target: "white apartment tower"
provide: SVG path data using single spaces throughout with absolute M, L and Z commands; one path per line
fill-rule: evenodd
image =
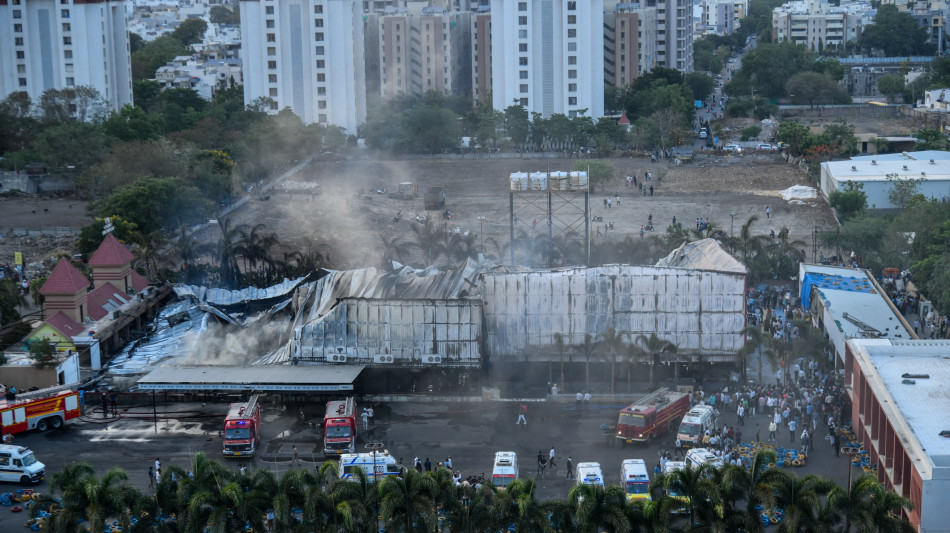
M 46 90 L 85 86 L 96 89 L 113 110 L 119 110 L 123 105 L 132 103 L 132 86 L 129 41 L 124 1 L 92 0 L 0 0 L 0 99 L 14 92 L 25 92 L 36 102 Z
M 288 107 L 307 124 L 318 123 L 340 126 L 353 135 L 365 119 L 366 105 L 362 3 L 356 0 L 241 0 L 242 44 L 241 56 L 244 68 L 244 101 L 249 104 L 262 97 L 273 99 L 272 112 Z
M 530 112 L 536 112 L 548 117 L 556 113 L 575 116 L 586 109 L 586 115 L 597 119 L 604 114 L 604 21 L 603 0 L 491 0 L 491 53 L 493 106 L 500 111 L 513 104 L 520 104 Z

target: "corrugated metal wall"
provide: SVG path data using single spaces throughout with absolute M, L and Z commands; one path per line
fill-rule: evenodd
M 554 347 L 554 333 L 561 333 L 565 346 L 582 344 L 588 332 L 598 341 L 598 336 L 612 326 L 619 333 L 630 333 L 629 342 L 640 334 L 649 335 L 653 333 L 678 345 L 680 354 L 710 356 L 707 360 L 730 361 L 743 342 L 741 332 L 745 325 L 744 297 L 746 278 L 743 274 L 644 266 L 621 266 L 617 265 L 564 271 L 483 274 L 481 287 L 486 335 L 484 350 L 490 356 L 528 355 L 530 360 L 545 361 L 560 358 Z
M 382 365 L 407 366 L 437 364 L 444 366 L 480 367 L 481 363 L 480 349 L 482 322 L 481 303 L 476 300 L 437 300 L 343 299 L 322 319 L 309 322 L 298 330 L 291 344 L 290 357 L 306 361 L 359 363 Z

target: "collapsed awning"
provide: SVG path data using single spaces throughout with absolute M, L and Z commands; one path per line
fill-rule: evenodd
M 137 388 L 141 390 L 236 391 L 289 392 L 320 392 L 353 391 L 353 383 L 365 367 L 364 365 L 280 365 L 222 366 L 162 366 L 150 372 L 138 381 Z

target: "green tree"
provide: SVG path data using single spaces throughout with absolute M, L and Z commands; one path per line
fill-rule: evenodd
M 583 483 L 574 485 L 568 495 L 568 500 L 575 510 L 575 517 L 578 523 L 577 532 L 582 533 L 599 533 L 603 531 L 608 531 L 614 533 L 626 533 L 630 527 L 630 522 L 625 512 L 626 502 L 626 492 L 619 486 L 613 485 L 605 487 Z
M 461 133 L 458 116 L 452 110 L 431 105 L 425 105 L 414 108 L 406 113 L 404 120 L 405 129 L 400 141 L 405 151 L 416 151 L 434 154 L 457 151 L 461 140 Z
M 865 27 L 862 33 L 860 43 L 868 54 L 873 50 L 882 50 L 887 57 L 921 55 L 932 55 L 935 49 L 935 45 L 928 43 L 928 36 L 926 28 L 918 23 L 910 12 L 901 12 L 895 4 L 883 4 L 878 8 L 872 24 Z
M 684 83 L 690 88 L 694 100 L 704 100 L 713 92 L 714 84 L 712 77 L 701 72 L 690 72 L 684 76 Z
M 49 127 L 37 136 L 35 146 L 45 162 L 52 167 L 75 167 L 80 170 L 87 169 L 99 160 L 106 150 L 106 140 L 100 127 L 86 122 L 68 122 Z
M 142 108 L 126 105 L 118 112 L 113 112 L 102 124 L 105 134 L 122 141 L 131 141 L 135 140 L 142 141 L 158 139 L 161 135 L 164 123 L 159 115 L 148 115 Z
M 87 257 L 98 248 L 104 238 L 103 232 L 105 225 L 106 217 L 95 219 L 90 225 L 81 228 L 78 244 L 79 253 Z M 111 219 L 114 229 L 113 233 L 120 242 L 134 242 L 139 234 L 136 225 L 125 220 L 118 216 L 112 216 Z
M 382 519 L 387 525 L 387 530 L 406 533 L 427 532 L 434 532 L 437 524 L 437 515 L 433 499 L 437 496 L 437 486 L 434 481 L 413 469 L 408 469 L 403 476 L 387 476 L 379 485 L 380 507 Z
M 185 184 L 180 178 L 170 178 L 148 178 L 139 180 L 133 184 L 121 187 L 113 194 L 107 198 L 91 202 L 89 206 L 90 211 L 94 216 L 103 217 L 117 215 L 121 218 L 134 224 L 143 235 L 161 229 L 173 229 L 184 223 L 192 223 L 205 220 L 212 209 L 211 203 L 201 197 L 200 193 L 195 187 Z
M 56 348 L 52 342 L 45 338 L 35 338 L 29 344 L 29 355 L 33 362 L 33 366 L 41 368 L 53 365 L 53 357 L 56 352 Z
M 943 151 L 950 148 L 947 138 L 940 130 L 934 129 L 921 129 L 914 135 L 917 140 L 915 149 L 920 151 L 925 150 L 938 150 Z
M 867 197 L 863 190 L 863 184 L 848 181 L 843 190 L 833 191 L 829 196 L 829 205 L 836 209 L 839 215 L 845 219 L 852 217 L 862 212 L 867 207 Z
M 586 171 L 588 175 L 589 189 L 591 193 L 594 193 L 598 187 L 604 186 L 614 178 L 615 170 L 611 164 L 604 160 L 598 160 L 576 161 L 571 170 L 578 171 Z
M 0 326 L 8 324 L 19 319 L 21 315 L 18 308 L 24 303 L 26 303 L 24 295 L 22 295 L 20 286 L 12 280 L 8 279 L 0 280 Z
M 128 476 L 122 469 L 115 467 L 106 472 L 100 480 L 92 466 L 87 463 L 81 462 L 68 464 L 59 472 L 53 474 L 50 485 L 53 493 L 59 493 L 61 502 L 49 517 L 49 530 L 70 533 L 90 530 L 97 531 L 105 530 L 107 520 L 123 517 L 128 521 L 130 509 L 138 496 L 137 491 L 127 483 Z
M 837 82 L 830 77 L 813 71 L 803 71 L 794 74 L 786 81 L 785 92 L 791 98 L 794 103 L 807 103 L 811 107 L 840 103 L 847 103 L 850 99 Z
M 785 515 L 778 529 L 779 533 L 788 533 L 800 531 L 816 531 L 819 525 L 818 512 L 823 498 L 831 489 L 833 483 L 815 474 L 809 474 L 803 477 L 791 476 L 784 476 L 777 479 L 771 484 L 774 491 L 776 507 L 785 509 Z
M 673 363 L 676 364 L 676 356 L 678 349 L 677 345 L 667 340 L 659 338 L 654 331 L 648 336 L 641 334 L 636 337 L 634 344 L 639 347 L 648 358 L 649 372 L 649 386 L 651 390 L 654 386 L 654 367 L 659 364 L 664 356 L 672 356 L 674 359 Z
M 916 196 L 920 194 L 920 186 L 924 179 L 918 179 L 900 176 L 896 173 L 886 174 L 886 178 L 891 185 L 888 195 L 889 201 L 896 207 L 902 210 L 906 210 Z
M 172 38 L 177 40 L 186 46 L 192 44 L 201 43 L 208 28 L 207 22 L 200 18 L 188 18 L 182 21 L 170 35 Z
M 787 82 L 795 73 L 812 70 L 815 60 L 815 55 L 804 47 L 786 41 L 779 43 L 761 43 L 744 56 L 740 68 L 725 87 L 726 93 L 734 97 L 744 97 L 754 93 L 770 98 L 780 98 L 784 96 Z
M 528 137 L 531 130 L 531 123 L 528 111 L 522 106 L 518 104 L 514 104 L 504 109 L 504 125 L 506 133 L 516 148 L 524 148 L 528 141 Z
M 778 353 L 771 336 L 761 328 L 757 326 L 748 326 L 741 331 L 746 338 L 746 340 L 739 352 L 739 359 L 743 361 L 742 375 L 744 376 L 746 367 L 745 363 L 751 355 L 757 355 L 758 365 L 758 382 L 764 383 L 763 379 L 764 363 L 766 360 L 774 368 L 778 366 Z
M 878 91 L 886 96 L 888 102 L 891 102 L 894 96 L 902 93 L 904 89 L 904 78 L 897 75 L 885 74 L 879 78 L 877 83 Z
M 187 47 L 180 41 L 170 36 L 161 36 L 147 43 L 140 49 L 131 55 L 133 80 L 144 80 L 153 79 L 158 68 L 173 60 L 176 56 L 189 55 Z

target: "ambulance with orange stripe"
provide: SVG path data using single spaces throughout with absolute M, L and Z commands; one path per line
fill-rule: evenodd
M 496 453 L 492 475 L 492 483 L 497 488 L 505 488 L 513 481 L 519 477 L 518 472 L 518 461 L 516 452 L 505 451 Z

